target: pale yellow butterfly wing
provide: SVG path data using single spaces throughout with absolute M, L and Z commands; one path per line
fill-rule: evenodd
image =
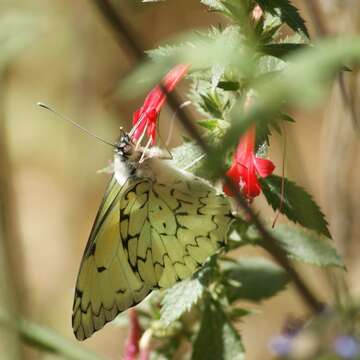
M 114 319 L 118 313 L 141 301 L 149 293 L 150 289 L 140 278 L 138 274 L 133 272 L 127 259 L 127 255 L 122 245 L 119 228 L 121 189 L 115 178 L 112 178 L 105 194 L 88 241 L 80 267 L 75 293 L 72 322 L 75 336 L 80 340 L 84 340 L 103 327 L 108 322 Z M 122 188 L 126 188 L 126 183 Z
M 140 276 L 145 282 L 153 287 L 167 288 L 175 283 L 192 275 L 204 262 L 210 256 L 225 244 L 230 224 L 232 220 L 228 201 L 222 195 L 217 195 L 215 189 L 195 177 L 188 181 L 181 180 L 177 182 L 164 184 L 158 182 L 150 183 L 147 188 L 142 184 L 133 189 L 137 196 L 148 198 L 147 208 L 143 209 L 142 220 L 143 225 L 138 237 L 133 237 L 124 244 L 129 255 L 129 260 L 134 271 L 138 271 Z
M 73 313 L 73 326 L 76 337 L 81 340 L 86 338 L 116 316 L 120 312 L 139 302 L 154 288 L 166 288 L 181 280 L 190 276 L 212 255 L 225 243 L 232 219 L 228 201 L 206 182 L 194 177 L 189 178 L 175 171 L 174 177 L 163 183 L 144 178 L 130 177 L 121 189 L 114 178 L 110 184 L 95 222 L 81 265 L 76 288 Z

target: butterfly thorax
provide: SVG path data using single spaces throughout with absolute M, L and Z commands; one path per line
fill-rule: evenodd
M 124 185 L 128 178 L 132 176 L 139 178 L 144 178 L 144 177 L 152 179 L 154 178 L 154 173 L 149 163 L 151 158 L 157 157 L 158 153 L 158 148 L 145 149 L 141 146 L 134 144 L 128 134 L 124 134 L 117 142 L 114 157 L 114 170 L 116 179 L 121 186 Z

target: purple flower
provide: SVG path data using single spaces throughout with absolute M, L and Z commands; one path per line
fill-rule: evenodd
M 355 358 L 360 355 L 360 345 L 358 341 L 353 337 L 352 336 L 344 335 L 345 336 L 340 336 L 336 338 L 334 346 L 335 352 L 340 356 L 346 359 L 351 359 Z
M 271 352 L 279 356 L 285 356 L 289 354 L 291 352 L 292 344 L 294 337 L 292 336 L 282 335 L 278 335 L 270 340 L 269 344 L 269 348 Z

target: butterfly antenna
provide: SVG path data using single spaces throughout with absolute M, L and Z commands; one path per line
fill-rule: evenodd
M 74 126 L 91 136 L 104 143 L 112 147 L 113 147 L 117 148 L 115 144 L 107 141 L 96 135 L 90 131 L 69 118 L 63 115 L 51 107 L 43 103 L 39 102 L 38 101 L 37 106 L 38 106 L 47 110 L 48 110 L 62 119 L 70 123 Z

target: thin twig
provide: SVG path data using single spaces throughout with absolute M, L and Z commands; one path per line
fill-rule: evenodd
M 92 0 L 95 5 L 103 16 L 111 26 L 115 39 L 121 48 L 122 47 L 126 46 L 129 51 L 130 50 L 134 59 L 137 63 L 141 62 L 147 59 L 144 50 L 146 48 L 142 43 L 128 23 L 124 20 L 110 0 Z M 173 112 L 177 112 L 182 104 L 181 98 L 177 95 L 176 90 L 174 90 L 169 94 L 167 96 L 172 98 L 172 103 L 168 102 L 169 106 L 171 107 Z
M 223 174 L 221 178 L 224 182 L 235 195 L 235 200 L 247 215 L 250 220 L 255 226 L 262 237 L 264 241 L 263 246 L 288 273 L 293 280 L 297 290 L 311 310 L 316 313 L 323 309 L 323 304 L 318 300 L 298 273 L 291 265 L 284 250 L 277 244 L 277 241 L 264 225 L 249 205 L 244 197 L 239 193 L 231 180 Z M 118 41 L 122 47 L 124 41 L 133 54 L 135 59 L 139 62 L 143 61 L 145 58 L 140 42 L 108 0 L 92 0 L 111 25 Z M 204 140 L 189 116 L 187 110 L 181 107 L 181 102 L 175 92 L 169 93 L 162 87 L 163 92 L 167 95 L 167 100 L 170 107 L 177 111 L 177 117 L 191 137 L 194 139 L 207 155 L 212 154 L 213 150 Z

